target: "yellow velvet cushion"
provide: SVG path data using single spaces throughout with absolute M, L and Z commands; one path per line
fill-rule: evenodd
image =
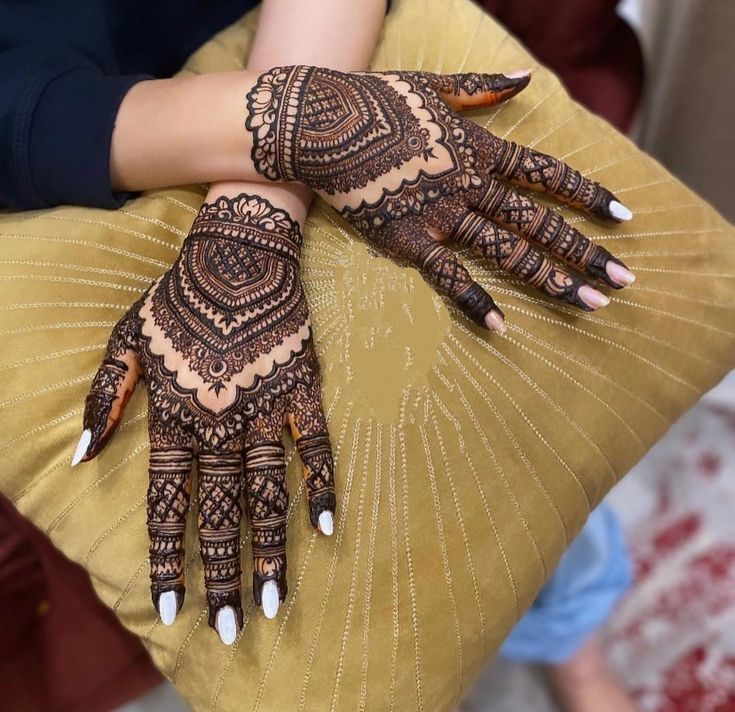
M 145 509 L 147 450 L 144 391 L 136 392 L 120 430 L 101 457 L 72 471 L 67 464 L 81 429 L 83 400 L 111 328 L 140 292 L 172 262 L 202 200 L 202 188 L 188 188 L 145 194 L 116 212 L 72 208 L 0 216 L 1 261 L 2 489 L 68 556 L 86 566 L 100 595 L 149 648 L 156 663 L 197 710 L 450 710 L 530 602 L 593 506 L 686 408 L 735 364 L 735 259 L 733 231 L 713 210 L 610 127 L 573 103 L 552 74 L 537 66 L 531 86 L 509 104 L 473 117 L 498 134 L 559 156 L 612 189 L 635 213 L 635 221 L 612 229 L 558 207 L 566 217 L 629 264 L 639 278 L 599 314 L 585 314 L 552 302 L 467 255 L 471 270 L 505 309 L 509 330 L 503 339 L 477 330 L 432 292 L 417 274 L 374 255 L 335 215 L 318 203 L 308 219 L 304 271 L 325 383 L 325 399 L 336 456 L 339 511 L 333 538 L 318 537 L 308 525 L 297 459 L 289 447 L 289 596 L 277 619 L 269 622 L 247 602 L 244 630 L 233 647 L 224 647 L 206 623 L 201 566 L 190 515 L 187 603 L 172 629 L 159 624 L 149 598 Z M 373 67 L 437 71 L 505 71 L 536 64 L 518 44 L 471 2 L 403 0 L 390 12 Z M 241 67 L 256 21 L 250 16 L 214 39 L 192 58 L 186 71 L 203 72 Z M 249 541 L 244 535 L 244 582 L 249 581 Z

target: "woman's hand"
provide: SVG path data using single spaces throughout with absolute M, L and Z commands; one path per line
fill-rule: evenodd
M 606 305 L 609 300 L 574 271 L 563 268 L 550 258 L 549 253 L 581 273 L 619 289 L 635 279 L 621 261 L 574 229 L 557 213 L 518 193 L 503 181 L 553 194 L 558 200 L 604 219 L 629 220 L 632 214 L 607 190 L 555 158 L 498 138 L 450 110 L 494 104 L 520 91 L 529 82 L 529 73 L 513 76 L 477 74 L 437 75 L 422 72 L 344 73 L 309 66 L 278 67 L 262 74 L 247 95 L 247 129 L 252 133 L 252 160 L 259 174 L 273 181 L 300 181 L 313 189 L 373 243 L 418 267 L 439 292 L 445 293 L 477 323 L 498 331 L 505 330 L 502 312 L 451 251 L 441 243 L 449 238 L 468 246 L 550 296 L 590 311 Z
M 210 621 L 226 643 L 231 643 L 242 624 L 240 548 L 241 489 L 243 485 L 250 516 L 253 559 L 253 597 L 271 618 L 286 595 L 286 514 L 288 505 L 282 432 L 288 422 L 302 460 L 311 524 L 324 534 L 332 534 L 335 497 L 332 454 L 321 402 L 320 375 L 299 268 L 302 237 L 298 223 L 260 197 L 243 195 L 204 204 L 172 268 L 156 281 L 114 328 L 105 357 L 86 400 L 83 434 L 72 464 L 95 457 L 113 433 L 139 377 L 143 377 L 147 385 L 150 450 L 148 505 L 152 597 L 164 623 L 171 624 L 184 599 L 184 546 L 193 457 L 198 459 L 199 535 Z

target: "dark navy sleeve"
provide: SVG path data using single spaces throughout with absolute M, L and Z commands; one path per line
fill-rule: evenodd
M 89 56 L 73 48 L 46 42 L 26 44 L 0 51 L 0 205 L 18 210 L 41 208 L 67 203 L 106 208 L 117 208 L 128 195 L 112 193 L 109 172 L 110 144 L 116 115 L 121 102 L 127 92 L 135 83 L 149 77 L 142 75 L 113 76 L 105 74 Z

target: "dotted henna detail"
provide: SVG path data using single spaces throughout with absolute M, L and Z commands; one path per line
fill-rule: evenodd
M 471 319 L 482 325 L 497 324 L 501 311 L 454 257 L 442 252 L 427 260 L 428 242 L 456 238 L 469 213 L 502 229 L 488 228 L 460 241 L 544 293 L 587 310 L 593 308 L 577 295 L 586 282 L 539 251 L 538 245 L 577 270 L 616 288 L 623 287 L 609 276 L 605 266 L 611 261 L 625 267 L 605 249 L 590 242 L 561 218 L 500 182 L 505 180 L 527 188 L 549 192 L 563 202 L 603 218 L 625 219 L 626 210 L 607 189 L 555 158 L 495 136 L 449 109 L 491 105 L 511 96 L 528 84 L 529 76 L 470 73 L 445 75 L 417 72 L 347 73 L 312 67 L 278 67 L 262 74 L 248 93 L 246 128 L 254 139 L 251 156 L 256 170 L 270 180 L 300 181 L 312 188 L 372 243 L 395 258 L 418 268 L 437 290 L 451 298 Z
M 288 504 L 282 436 L 286 421 L 290 422 L 304 459 L 310 519 L 316 528 L 324 509 L 335 512 L 334 467 L 321 400 L 321 382 L 299 267 L 301 233 L 298 225 L 285 213 L 261 198 L 244 195 L 204 205 L 172 268 L 157 280 L 116 326 L 86 402 L 84 421 L 91 434 L 90 451 L 95 453 L 110 433 L 111 412 L 117 419 L 139 373 L 143 375 L 148 393 L 148 427 L 151 444 L 147 515 L 152 599 L 168 622 L 185 600 L 184 546 L 193 459 L 198 459 L 198 531 L 211 626 L 216 626 L 220 609 L 231 608 L 237 625 L 242 626 L 240 551 L 243 489 L 247 497 L 253 548 L 253 595 L 260 604 L 263 584 L 275 581 L 281 601 L 286 595 L 286 512 Z M 175 593 L 161 603 L 161 595 Z

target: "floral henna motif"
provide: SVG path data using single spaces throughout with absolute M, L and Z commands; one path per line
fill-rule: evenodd
M 309 517 L 318 529 L 319 515 L 335 512 L 333 461 L 321 401 L 319 369 L 299 267 L 301 231 L 288 215 L 259 197 L 243 195 L 203 206 L 172 268 L 156 281 L 114 329 L 105 359 L 93 382 L 85 407 L 86 458 L 93 457 L 108 439 L 140 374 L 148 389 L 149 434 L 151 442 L 148 501 L 148 528 L 150 537 L 151 593 L 163 619 L 170 623 L 184 601 L 184 537 L 190 493 L 190 473 L 194 452 L 198 459 L 198 525 L 211 625 L 216 627 L 218 612 L 230 611 L 237 628 L 242 625 L 240 542 L 243 454 L 246 450 L 244 480 L 252 528 L 254 599 L 260 604 L 266 582 L 276 581 L 280 601 L 286 596 L 285 514 L 288 501 L 281 435 L 286 422 L 292 423 L 308 471 Z M 175 594 L 174 613 L 164 616 L 163 595 Z
M 623 263 L 573 229 L 558 215 L 530 201 L 496 179 L 500 178 L 523 186 L 552 193 L 557 199 L 603 218 L 627 219 L 630 213 L 605 189 L 555 158 L 498 138 L 449 109 L 492 104 L 515 94 L 528 83 L 528 76 L 516 78 L 482 74 L 440 75 L 418 72 L 348 74 L 314 67 L 278 67 L 262 74 L 247 96 L 246 127 L 253 139 L 252 159 L 257 171 L 270 180 L 301 181 L 316 191 L 362 234 L 387 252 L 418 267 L 439 291 L 450 297 L 477 323 L 489 325 L 489 313 L 503 314 L 458 262 L 442 253 L 439 259 L 427 259 L 426 240 L 456 239 L 469 214 L 504 227 L 516 234 L 512 242 L 505 232 L 486 229 L 483 240 L 459 239 L 485 256 L 498 256 L 513 243 L 512 257 L 494 261 L 547 294 L 589 310 L 606 299 L 598 293 L 593 305 L 582 298 L 583 278 L 557 265 L 531 243 L 536 243 L 576 269 L 617 289 L 633 280 Z M 521 209 L 507 207 L 515 201 Z

